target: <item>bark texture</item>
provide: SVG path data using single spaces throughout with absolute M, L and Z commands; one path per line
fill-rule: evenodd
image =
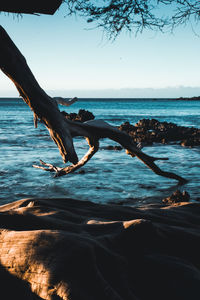
M 64 162 L 69 161 L 76 164 L 78 159 L 74 149 L 73 143 L 68 127 L 68 125 L 64 117 L 60 112 L 54 100 L 45 93 L 45 92 L 39 85 L 27 64 L 25 59 L 21 53 L 12 41 L 1 25 L 0 28 L 0 67 L 3 72 L 12 80 L 24 101 L 26 102 L 34 113 L 45 125 L 49 131 L 51 137 L 57 145 Z

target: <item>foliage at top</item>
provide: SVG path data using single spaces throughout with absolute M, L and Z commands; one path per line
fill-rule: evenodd
M 192 0 L 185 1 L 181 0 L 134 0 L 136 1 L 128 0 L 66 0 L 69 11 L 69 15 L 77 14 L 86 18 L 88 23 L 93 23 L 98 27 L 103 28 L 110 38 L 115 38 L 124 29 L 137 33 L 143 31 L 143 29 L 159 30 L 162 31 L 172 29 L 176 26 L 190 22 L 193 24 L 197 24 L 200 19 L 200 1 Z

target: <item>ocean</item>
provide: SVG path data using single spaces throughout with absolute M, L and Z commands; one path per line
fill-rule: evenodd
M 35 130 L 33 123 L 33 115 L 30 109 L 20 98 L 0 98 L 0 205 L 23 198 L 38 197 L 65 197 L 83 200 L 88 200 L 98 203 L 112 203 L 130 205 L 153 203 L 160 203 L 162 199 L 170 195 L 177 189 L 186 190 L 190 195 L 192 201 L 200 200 L 199 188 L 200 184 L 200 147 L 188 148 L 177 144 L 163 145 L 159 144 L 142 148 L 145 153 L 155 156 L 169 157 L 169 161 L 160 161 L 156 163 L 164 170 L 176 173 L 187 179 L 188 183 L 180 188 L 174 180 L 161 177 L 155 174 L 136 158 L 132 158 L 123 151 L 112 151 L 104 149 L 109 145 L 116 145 L 112 141 L 105 139 L 100 142 L 100 149 L 84 167 L 84 175 L 77 172 L 58 178 L 54 178 L 52 173 L 33 168 L 32 164 L 39 164 L 40 159 L 58 166 L 64 166 L 62 159 L 56 146 L 49 136 L 47 130 L 41 122 Z M 93 112 L 95 119 L 100 119 L 117 126 L 128 120 L 133 125 L 141 119 L 147 118 L 176 123 L 178 125 L 200 128 L 200 101 L 178 101 L 167 99 L 81 99 L 70 107 L 59 107 L 67 112 L 78 112 L 80 108 Z M 79 158 L 89 149 L 85 140 L 77 137 L 74 142 Z

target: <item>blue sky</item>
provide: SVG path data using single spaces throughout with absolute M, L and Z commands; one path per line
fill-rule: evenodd
M 53 16 L 39 16 L 23 15 L 23 18 L 0 14 L 0 23 L 7 31 L 27 60 L 30 67 L 41 86 L 52 96 L 105 97 L 171 97 L 200 95 L 200 37 L 194 34 L 190 26 L 180 27 L 172 34 L 164 34 L 147 31 L 136 37 L 125 32 L 113 42 L 108 41 L 99 29 L 89 30 L 86 21 L 78 17 L 65 17 L 65 5 Z M 19 96 L 14 85 L 0 72 L 0 97 Z M 199 26 L 195 31 L 200 34 Z

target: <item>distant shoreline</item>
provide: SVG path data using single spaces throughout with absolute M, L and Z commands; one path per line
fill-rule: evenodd
M 190 100 L 195 101 L 199 101 L 200 100 L 200 96 L 195 96 L 193 97 L 182 97 L 174 99 L 175 100 L 183 100 L 187 101 Z
M 148 98 L 137 97 L 131 98 L 132 97 L 127 98 L 123 97 L 125 98 L 118 97 L 120 98 L 114 97 L 98 97 L 100 98 L 92 97 L 88 97 L 78 98 L 79 101 L 117 101 L 138 101 L 136 100 L 144 101 L 148 101 L 146 100 L 153 101 L 158 101 L 156 100 L 163 101 L 161 100 L 165 101 L 169 100 L 170 101 L 200 101 L 200 96 L 196 96 L 192 97 L 188 97 L 170 98 L 166 98 L 168 97 L 162 98 L 154 98 L 156 97 Z M 22 98 L 18 97 L 0 97 L 0 101 L 4 101 L 7 100 L 11 101 L 22 100 Z M 67 99 L 69 98 L 70 100 L 70 97 L 64 97 Z

